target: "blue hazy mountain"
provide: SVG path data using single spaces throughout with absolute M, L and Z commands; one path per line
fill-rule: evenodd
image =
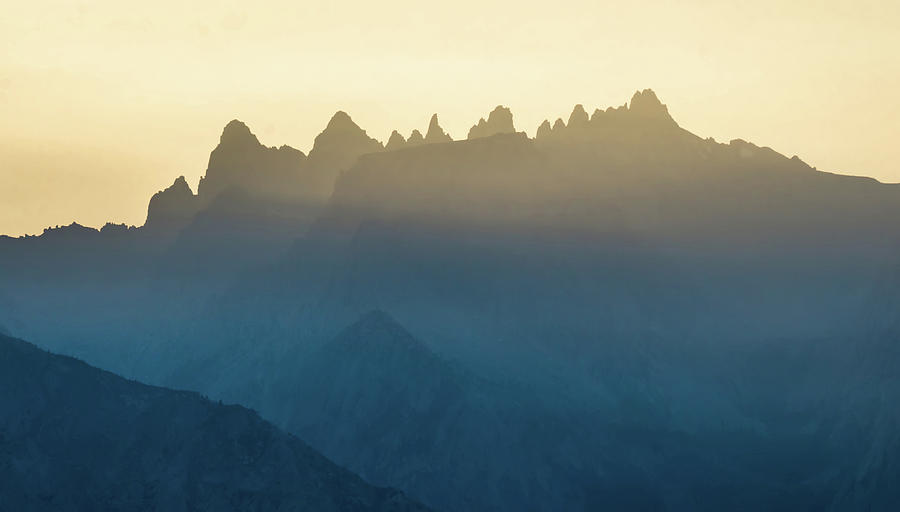
M 395 490 L 373 487 L 330 461 L 293 436 L 283 433 L 242 406 L 215 404 L 197 394 L 148 386 L 133 382 L 67 357 L 53 355 L 23 341 L 0 335 L 0 491 L 3 510 L 328 510 L 341 511 L 390 510 L 402 511 L 425 510 Z
M 151 384 L 191 390 L 248 407 L 373 483 L 395 487 L 440 510 L 556 509 L 783 510 L 893 509 L 899 500 L 891 484 L 900 456 L 893 402 L 899 388 L 896 376 L 900 287 L 895 267 L 900 248 L 900 187 L 867 178 L 832 174 L 741 139 L 722 143 L 696 136 L 680 126 L 653 92 L 645 89 L 623 106 L 589 112 L 579 104 L 566 119 L 542 123 L 533 139 L 516 131 L 511 112 L 500 106 L 472 127 L 468 140 L 452 140 L 434 116 L 425 133 L 392 136 L 385 148 L 343 113 L 336 113 L 307 156 L 290 148 L 267 148 L 241 122 L 228 123 L 196 195 L 181 178 L 151 199 L 144 227 L 54 228 L 37 237 L 0 238 L 0 325 L 47 348 Z

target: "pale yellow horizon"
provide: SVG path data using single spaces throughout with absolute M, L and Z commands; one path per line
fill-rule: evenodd
M 141 226 L 150 196 L 184 174 L 194 189 L 225 123 L 234 118 L 244 121 L 266 146 L 290 145 L 306 152 L 335 111 L 344 110 L 370 135 L 384 142 L 394 128 L 406 136 L 414 127 L 424 131 L 431 113 L 438 113 L 443 127 L 456 139 L 465 138 L 468 128 L 498 104 L 511 107 L 517 128 L 533 135 L 542 119 L 566 118 L 576 103 L 589 110 L 627 103 L 636 89 L 653 88 L 679 124 L 697 135 L 723 141 L 739 138 L 800 158 L 821 170 L 873 177 L 885 182 L 900 182 L 900 29 L 900 1 L 784 1 L 574 2 L 335 2 L 330 5 L 306 5 L 296 2 L 219 2 L 19 1 L 0 0 L 0 186 L 0 235 L 39 234 L 44 227 L 76 223 L 98 227 L 108 221 Z

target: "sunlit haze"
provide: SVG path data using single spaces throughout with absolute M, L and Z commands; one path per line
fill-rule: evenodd
M 234 118 L 244 121 L 266 146 L 287 144 L 307 152 L 335 110 L 344 110 L 371 136 L 385 143 L 393 128 L 407 136 L 414 127 L 424 131 L 432 112 L 455 139 L 464 138 L 470 126 L 499 103 L 511 107 L 517 128 L 532 135 L 543 118 L 567 117 L 577 102 L 589 110 L 625 104 L 636 89 L 653 88 L 682 128 L 720 141 L 741 138 L 800 158 L 822 170 L 900 181 L 900 53 L 900 3 L 893 1 L 756 1 L 733 5 L 701 0 L 662 2 L 365 2 L 164 2 L 3 1 L 0 30 L 0 234 L 40 233 L 44 227 L 73 222 L 98 227 L 107 221 L 143 224 L 148 198 L 183 173 L 194 190 L 225 123 Z

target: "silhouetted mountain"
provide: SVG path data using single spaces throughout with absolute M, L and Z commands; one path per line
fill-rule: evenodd
M 552 128 L 548 120 L 545 119 L 539 126 L 536 132 L 535 139 L 542 139 L 548 137 L 552 134 Z
M 81 225 L 73 221 L 70 225 L 64 226 L 49 227 L 44 229 L 41 237 L 47 240 L 52 240 L 56 241 L 60 240 L 69 239 L 83 240 L 86 237 L 91 237 L 99 234 L 99 230 Z
M 329 122 L 324 131 L 315 138 L 313 148 L 310 152 L 308 165 L 312 181 L 308 186 L 320 197 L 326 200 L 330 193 L 336 176 L 342 171 L 350 167 L 360 155 L 383 151 L 383 147 L 379 141 L 369 137 L 344 111 L 337 111 Z
M 634 93 L 628 108 L 629 112 L 633 115 L 648 122 L 666 125 L 677 125 L 669 114 L 666 106 L 661 103 L 654 92 L 650 88 Z
M 508 107 L 498 106 L 489 114 L 487 122 L 484 118 L 480 119 L 478 123 L 471 128 L 468 135 L 468 139 L 472 139 L 489 136 L 502 133 L 515 133 L 512 114 Z
M 429 125 L 423 142 L 430 144 L 434 143 L 451 142 L 452 140 L 449 134 L 446 134 L 439 124 L 437 114 L 433 114 L 430 120 Z
M 22 341 L 0 335 L 0 469 L 0 500 L 4 509 L 15 510 L 347 510 L 425 510 L 396 491 L 373 487 L 332 463 L 295 438 L 281 432 L 244 407 L 215 404 L 195 394 L 141 385 L 89 366 L 77 360 L 50 354 Z
M 210 155 L 208 167 L 198 186 L 198 194 L 202 203 L 207 206 L 223 191 L 233 187 L 239 187 L 252 194 L 274 199 L 301 197 L 304 193 L 305 180 L 302 172 L 306 156 L 300 151 L 285 145 L 279 148 L 263 146 L 245 124 L 237 120 L 233 120 L 226 125 L 220 138 L 220 142 Z
M 407 139 L 406 144 L 409 147 L 417 146 L 425 143 L 425 140 L 420 131 L 415 128 L 411 133 L 409 138 Z
M 406 145 L 406 141 L 403 136 L 399 134 L 395 129 L 391 134 L 389 139 L 385 147 L 385 150 L 390 151 L 402 148 Z
M 177 231 L 187 225 L 193 218 L 199 208 L 199 197 L 194 195 L 184 177 L 181 176 L 169 187 L 153 195 L 148 206 L 148 212 L 145 225 L 148 229 L 157 230 Z
M 394 485 L 444 510 L 761 510 L 893 509 L 897 499 L 890 486 L 899 456 L 891 407 L 899 388 L 891 370 L 900 362 L 896 352 L 900 187 L 865 178 L 835 175 L 740 139 L 724 144 L 682 130 L 653 92 L 645 89 L 624 105 L 592 112 L 579 105 L 564 119 L 542 123 L 533 140 L 522 133 L 502 133 L 444 144 L 450 140 L 433 117 L 427 138 L 414 131 L 401 147 L 399 134 L 386 152 L 345 115 L 337 113 L 293 178 L 266 178 L 271 150 L 239 125 L 230 127 L 210 168 L 223 188 L 169 239 L 152 235 L 150 228 L 93 230 L 76 226 L 22 239 L 0 238 L 0 322 L 42 345 L 154 384 L 186 388 L 250 406 L 374 482 Z M 389 311 L 404 327 L 379 313 L 344 331 L 369 310 Z M 274 195 L 254 180 L 284 188 Z
M 552 127 L 552 132 L 558 133 L 562 132 L 565 128 L 565 123 L 561 118 L 557 118 Z
M 101 235 L 107 235 L 121 237 L 126 236 L 131 233 L 138 228 L 134 226 L 129 226 L 123 223 L 121 224 L 115 224 L 108 221 L 100 230 Z
M 440 358 L 383 311 L 369 312 L 304 361 L 284 403 L 293 402 L 282 424 L 308 439 L 324 453 L 374 482 L 395 482 L 417 498 L 455 510 L 544 509 L 560 502 L 561 495 L 572 493 L 570 505 L 584 499 L 579 485 L 572 486 L 567 480 L 572 475 L 553 450 L 570 442 L 565 432 L 550 444 L 529 447 L 529 430 L 542 423 L 548 429 L 557 419 L 545 416 L 539 407 L 533 416 L 520 406 L 534 399 L 478 378 Z M 545 484 L 554 490 L 550 494 L 536 496 L 532 489 Z M 500 478 L 507 481 L 501 488 L 495 484 Z M 523 402 L 513 406 L 510 399 Z
M 211 153 L 206 176 L 201 178 L 200 199 L 203 206 L 192 215 L 165 258 L 167 268 L 182 275 L 219 276 L 271 260 L 301 235 L 318 214 L 331 191 L 336 175 L 355 161 L 360 154 L 384 150 L 379 142 L 370 138 L 343 112 L 336 112 L 322 133 L 318 136 L 308 158 L 298 151 L 285 145 L 277 149 L 264 147 L 244 124 L 236 120 L 229 123 L 223 132 L 219 146 Z
M 589 120 L 588 115 L 584 109 L 583 105 L 579 104 L 574 107 L 567 124 L 566 127 L 571 130 L 584 130 L 588 124 Z
M 800 161 L 737 140 L 726 145 L 699 138 L 677 126 L 651 90 L 635 94 L 632 107 L 609 110 L 589 119 L 581 105 L 574 109 L 568 125 L 560 122 L 535 140 L 519 137 L 488 141 L 474 140 L 449 148 L 366 156 L 338 179 L 328 216 L 342 209 L 367 221 L 387 215 L 402 211 L 414 219 L 440 214 L 442 221 L 458 222 L 461 217 L 481 223 L 517 221 L 531 230 L 538 224 L 557 229 L 584 229 L 596 232 L 617 232 L 659 239 L 717 242 L 765 238 L 832 241 L 837 232 L 850 237 L 880 238 L 871 231 L 890 232 L 884 221 L 872 223 L 868 219 L 888 219 L 900 212 L 897 189 L 871 180 L 818 172 Z M 829 206 L 837 202 L 854 207 L 838 212 Z

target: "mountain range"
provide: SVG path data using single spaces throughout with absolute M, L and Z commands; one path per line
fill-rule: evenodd
M 2 335 L 0 339 L 0 458 L 2 510 L 260 510 L 409 511 L 426 510 L 397 491 L 369 486 L 356 476 L 335 465 L 295 437 L 282 432 L 243 407 L 211 402 L 197 394 L 142 385 L 87 365 L 75 359 L 51 354 L 23 341 Z
M 239 120 L 228 122 L 195 194 L 182 176 L 150 199 L 146 223 L 140 228 L 109 224 L 98 230 L 73 224 L 23 238 L 0 237 L 0 325 L 39 346 L 151 385 L 194 390 L 215 399 L 242 405 L 373 484 L 395 488 L 438 510 L 891 510 L 900 503 L 892 482 L 900 459 L 893 399 L 897 396 L 900 200 L 898 185 L 820 171 L 800 160 L 742 140 L 720 143 L 682 129 L 652 90 L 638 91 L 626 105 L 591 112 L 577 104 L 567 120 L 543 121 L 533 138 L 516 130 L 511 110 L 501 105 L 472 125 L 466 140 L 452 140 L 434 115 L 424 133 L 393 134 L 384 146 L 342 112 L 336 112 L 307 155 L 287 146 L 267 147 Z

